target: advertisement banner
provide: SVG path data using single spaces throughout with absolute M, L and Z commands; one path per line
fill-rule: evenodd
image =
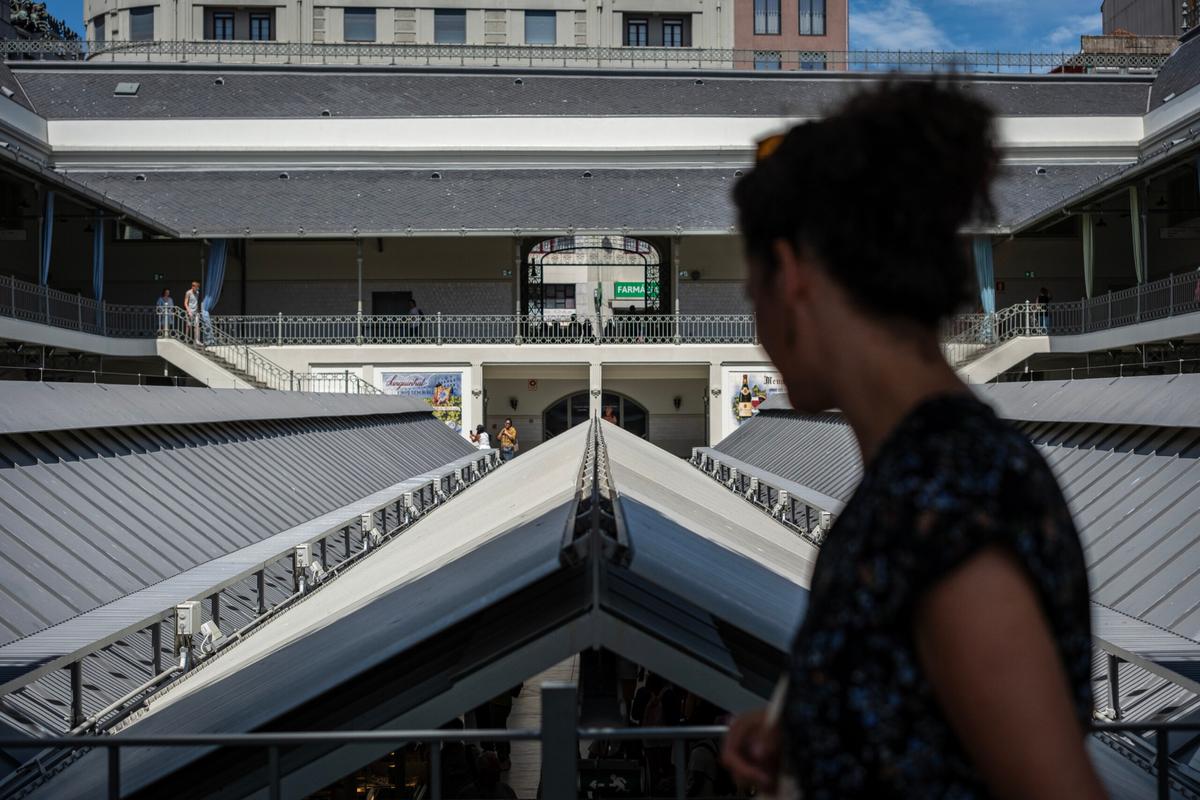
M 435 416 L 457 432 L 462 432 L 462 372 L 436 372 L 384 371 L 380 373 L 381 383 L 381 390 L 386 394 L 420 398 L 432 407 Z
M 727 389 L 730 393 L 730 409 L 733 419 L 733 429 L 758 413 L 759 405 L 769 397 L 786 391 L 779 374 L 774 372 L 751 371 L 739 372 L 735 371 L 728 374 Z

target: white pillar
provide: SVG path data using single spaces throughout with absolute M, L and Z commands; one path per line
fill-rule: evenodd
M 723 439 L 723 424 L 727 413 L 722 383 L 722 371 L 720 362 L 710 362 L 709 367 L 708 396 L 709 419 L 708 430 L 708 443 L 711 447 Z
M 1135 272 L 1138 284 L 1145 283 L 1147 274 L 1146 259 L 1146 248 L 1145 227 L 1146 223 L 1145 208 L 1145 199 L 1142 186 L 1136 185 L 1128 188 L 1130 210 L 1131 230 Z
M 1093 297 L 1094 281 L 1094 218 L 1092 212 L 1085 212 L 1082 216 L 1082 249 L 1085 290 L 1085 296 L 1089 299 Z
M 601 362 L 594 360 L 589 363 L 589 416 L 593 418 L 599 417 L 602 412 L 601 406 L 602 396 L 602 374 L 603 368 Z
M 483 368 L 482 363 L 474 362 L 470 366 L 470 398 L 464 398 L 467 407 L 463 422 L 465 430 L 472 430 L 479 424 L 487 425 L 484 418 L 483 385 Z

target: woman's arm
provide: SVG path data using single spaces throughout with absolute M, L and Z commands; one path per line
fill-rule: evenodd
M 980 552 L 929 590 L 918 605 L 915 632 L 917 651 L 942 708 L 978 770 L 997 798 L 1102 798 L 1106 796 L 1085 749 L 1084 734 L 1075 718 L 1066 674 L 1031 583 L 1010 555 L 996 546 Z

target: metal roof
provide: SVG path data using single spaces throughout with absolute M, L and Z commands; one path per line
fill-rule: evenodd
M 378 395 L 351 395 L 328 393 L 278 392 L 246 390 L 6 381 L 0 383 L 0 434 L 27 432 L 141 425 L 192 424 L 258 420 L 366 416 L 370 415 L 427 412 L 429 406 L 412 398 Z
M 593 583 L 591 565 L 569 559 L 582 485 L 601 467 L 587 468 L 594 428 L 585 424 L 547 441 L 428 514 L 340 579 L 322 587 L 159 695 L 121 728 L 140 735 L 186 729 L 230 731 L 320 725 L 384 725 L 437 696 L 460 699 L 453 713 L 476 701 L 472 675 L 520 648 L 551 641 L 553 630 L 570 629 L 569 639 L 544 645 L 551 648 L 603 646 L 628 656 L 655 641 L 674 650 L 677 659 L 655 669 L 687 686 L 702 672 L 750 689 L 750 696 L 765 697 L 777 673 L 802 607 L 814 549 L 772 519 L 746 520 L 739 500 L 677 459 L 614 427 L 603 430 L 615 514 L 629 538 L 622 558 L 584 547 L 606 576 Z M 232 766 L 228 758 L 198 750 L 128 751 L 121 755 L 123 789 L 152 791 L 167 779 L 185 796 L 194 784 L 179 779 L 183 773 L 203 781 L 239 780 L 239 793 L 261 779 L 257 770 Z M 33 796 L 90 797 L 104 777 L 102 753 L 92 752 L 63 769 Z M 288 775 L 329 776 L 340 754 L 309 751 Z M 354 757 L 368 762 L 374 755 L 359 749 Z M 691 569 L 679 570 L 682 553 Z
M 1200 375 L 1077 381 L 1068 383 L 992 384 L 974 388 L 1030 437 L 1056 474 L 1081 533 L 1088 563 L 1093 600 L 1191 639 L 1200 638 L 1200 520 Z M 776 396 L 759 408 L 764 409 L 714 448 L 718 451 L 841 500 L 848 499 L 861 477 L 861 467 L 850 430 L 838 414 L 807 415 L 771 410 L 786 407 L 786 398 Z
M 1151 89 L 1149 110 L 1153 110 L 1169 102 L 1168 97 L 1181 95 L 1200 84 L 1200 38 L 1194 35 L 1185 39 L 1180 46 L 1160 68 Z
M 826 113 L 856 90 L 879 79 L 878 75 L 787 73 L 776 75 L 735 75 L 694 70 L 650 72 L 491 69 L 487 70 L 371 67 L 256 67 L 249 65 L 188 64 L 106 65 L 98 62 L 64 65 L 12 62 L 13 72 L 39 114 L 50 120 L 103 119 L 319 118 L 324 109 L 333 117 L 636 116 L 702 116 L 815 117 Z M 1033 75 L 1029 76 L 960 76 L 959 81 L 1003 116 L 1143 115 L 1146 111 L 1151 77 Z M 114 87 L 121 81 L 136 81 L 141 85 L 136 98 L 114 96 Z
M 404 413 L 291 418 L 298 408 L 319 409 L 328 400 L 288 400 L 284 393 L 263 393 L 257 399 L 260 419 L 184 422 L 187 403 L 174 407 L 171 424 L 95 427 L 0 434 L 0 546 L 6 555 L 0 564 L 0 644 L 33 633 L 263 539 L 473 451 L 469 443 L 427 413 L 410 411 L 407 403 L 396 404 Z M 113 387 L 82 385 L 59 397 L 73 398 L 81 417 L 99 413 L 92 408 L 129 393 L 109 394 Z M 207 396 L 193 390 L 161 388 L 142 396 L 170 405 L 170 396 Z M 259 393 L 208 393 L 211 403 L 226 394 L 236 403 L 247 402 Z M 268 419 L 273 402 L 285 417 Z M 208 408 L 200 413 L 201 420 L 221 415 Z M 56 411 L 60 423 L 67 405 Z
M 713 448 L 723 455 L 751 464 L 767 472 L 793 482 L 844 503 L 849 499 L 862 476 L 862 462 L 853 433 L 840 414 L 833 412 L 814 415 L 772 412 L 786 400 L 777 396 L 760 406 L 760 413 L 751 420 L 740 425 L 736 431 Z
M 1098 603 L 1092 602 L 1093 632 L 1099 648 L 1147 671 L 1158 675 L 1195 694 L 1200 693 L 1200 642 L 1161 628 Z
M 1054 470 L 1080 531 L 1088 563 L 1092 597 L 1106 606 L 1192 639 L 1200 639 L 1200 513 L 1200 428 L 1106 425 L 1083 422 L 1024 422 L 1019 425 L 1030 437 Z
M 729 195 L 738 176 L 732 168 L 630 169 L 516 169 L 288 169 L 288 180 L 281 180 L 279 170 L 249 170 L 70 172 L 71 177 L 147 215 L 180 236 L 350 236 L 356 227 L 361 235 L 475 231 L 510 233 L 514 230 L 629 230 L 647 232 L 731 232 L 737 220 Z M 1072 194 L 1117 169 L 1114 165 L 1077 164 L 1044 166 L 1003 166 L 993 188 L 997 213 L 994 226 L 1004 228 Z
M 1147 376 L 1059 381 L 1043 381 L 992 383 L 971 386 L 979 397 L 992 405 L 1000 416 L 1013 420 L 1091 422 L 1113 424 L 1172 426 L 1200 426 L 1200 374 L 1181 374 L 1172 376 Z
M 818 550 L 767 514 L 753 513 L 741 499 L 662 449 L 647 447 L 640 438 L 606 422 L 601 427 L 611 465 L 613 483 L 618 493 L 633 551 L 631 570 L 691 601 L 783 651 L 788 649 L 803 614 L 808 594 L 795 588 L 807 586 Z

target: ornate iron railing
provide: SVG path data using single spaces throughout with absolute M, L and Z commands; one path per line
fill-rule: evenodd
M 13 40 L 0 42 L 0 56 L 11 58 L 99 59 L 109 61 L 191 61 L 233 63 L 318 64 L 391 64 L 396 65 L 594 68 L 721 69 L 753 70 L 756 62 L 768 59 L 784 70 L 823 68 L 831 70 L 1005 73 L 1156 71 L 1168 56 L 1148 53 L 1111 53 L 839 50 L 773 50 L 673 47 L 577 47 L 549 45 L 474 45 L 281 42 L 275 41 L 199 41 L 77 42 Z
M 241 343 L 262 345 L 329 344 L 605 344 L 757 344 L 757 331 L 753 314 L 694 315 L 674 314 L 634 314 L 604 318 L 574 316 L 569 318 L 549 319 L 533 315 L 440 315 L 402 315 L 232 316 L 214 317 L 214 326 Z

